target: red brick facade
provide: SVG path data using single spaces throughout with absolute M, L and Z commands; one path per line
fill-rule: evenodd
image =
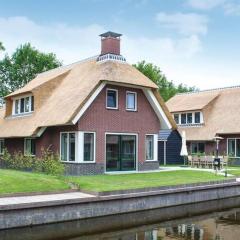
M 96 164 L 101 164 L 102 167 L 105 163 L 105 132 L 118 133 L 133 133 L 138 134 L 138 147 L 137 145 L 138 153 L 138 164 L 144 164 L 145 160 L 145 134 L 157 134 L 160 129 L 160 123 L 158 118 L 144 94 L 142 90 L 116 86 L 106 86 L 100 93 L 81 118 L 76 125 L 68 126 L 48 127 L 42 135 L 41 137 L 36 139 L 36 155 L 40 156 L 42 148 L 46 149 L 49 148 L 58 154 L 60 150 L 60 132 L 65 131 L 91 131 L 96 132 Z M 109 88 L 118 90 L 118 110 L 111 110 L 106 108 L 106 88 Z M 24 141 L 23 137 L 18 139 L 6 139 L 5 142 L 6 148 L 12 153 L 16 151 L 24 151 Z M 126 110 L 126 91 L 133 91 L 137 93 L 137 111 L 133 112 Z M 149 169 L 159 165 L 154 166 L 149 163 Z M 77 165 L 83 165 L 82 163 Z

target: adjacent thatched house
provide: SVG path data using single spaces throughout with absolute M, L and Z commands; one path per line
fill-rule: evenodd
M 65 163 L 67 171 L 72 174 L 92 174 L 103 173 L 107 171 L 141 170 L 154 169 L 159 167 L 157 156 L 158 150 L 158 134 L 160 129 L 175 129 L 176 125 L 157 90 L 157 86 L 140 72 L 126 62 L 124 57 L 120 55 L 120 34 L 109 32 L 101 35 L 102 48 L 101 55 L 40 74 L 24 87 L 5 97 L 6 106 L 0 110 L 0 154 L 5 146 L 12 153 L 20 150 L 23 154 L 40 156 L 41 148 L 50 148 L 60 154 L 60 159 Z
M 239 110 L 240 106 L 240 88 L 238 85 L 237 87 L 233 87 L 209 90 L 191 93 L 181 94 L 177 95 L 168 101 L 167 105 L 175 120 L 175 121 L 179 127 L 179 131 L 185 130 L 190 153 L 203 152 L 210 154 L 215 151 L 216 145 L 213 138 L 216 136 L 224 137 L 220 142 L 220 154 L 227 154 L 236 159 L 240 158 L 240 114 Z

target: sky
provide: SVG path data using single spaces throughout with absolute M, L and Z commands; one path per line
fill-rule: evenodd
M 121 52 L 130 64 L 144 60 L 156 64 L 166 76 L 170 80 L 177 84 L 183 83 L 189 86 L 195 86 L 200 89 L 205 89 L 240 85 L 240 0 L 64 0 L 43 0 L 39 1 L 27 0 L 0 0 L 0 40 L 7 50 L 0 53 L 1 59 L 6 53 L 10 54 L 19 46 L 24 43 L 29 42 L 38 49 L 44 52 L 53 52 L 65 65 L 100 53 L 100 39 L 98 35 L 106 31 L 112 31 L 123 34 L 121 42 Z

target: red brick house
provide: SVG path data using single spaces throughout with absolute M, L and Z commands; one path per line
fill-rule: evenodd
M 178 126 L 178 130 L 181 132 L 185 130 L 189 154 L 193 154 L 200 152 L 207 154 L 214 154 L 216 148 L 216 144 L 214 138 L 218 136 L 223 138 L 219 144 L 219 151 L 220 155 L 228 155 L 232 160 L 232 162 L 240 164 L 240 124 L 239 126 L 240 118 L 239 110 L 240 102 L 240 89 L 240 86 L 230 87 L 200 91 L 192 93 L 180 94 L 175 96 L 168 101 L 167 105 Z
M 5 146 L 10 153 L 20 151 L 27 155 L 40 156 L 42 148 L 49 149 L 60 154 L 60 160 L 64 163 L 69 174 L 99 174 L 111 171 L 137 171 L 155 169 L 159 168 L 158 157 L 158 132 L 163 129 L 175 129 L 176 125 L 167 109 L 158 92 L 155 84 L 128 63 L 120 53 L 120 34 L 108 32 L 101 35 L 102 50 L 100 55 L 66 66 L 42 73 L 22 88 L 5 97 L 5 107 L 0 110 L 0 154 Z

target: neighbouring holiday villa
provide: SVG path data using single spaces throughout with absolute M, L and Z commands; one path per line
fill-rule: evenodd
M 176 130 L 176 125 L 172 117 L 158 92 L 158 87 L 150 80 L 135 68 L 126 62 L 125 58 L 120 53 L 120 34 L 109 32 L 101 34 L 101 54 L 97 56 L 66 66 L 61 67 L 39 74 L 25 86 L 5 97 L 5 106 L 0 109 L 0 151 L 2 155 L 4 147 L 11 153 L 22 151 L 25 155 L 40 156 L 42 148 L 51 149 L 54 153 L 59 153 L 60 159 L 65 165 L 66 173 L 75 175 L 86 174 L 100 174 L 115 171 L 138 171 L 159 169 L 158 154 L 158 140 L 160 131 L 167 131 Z
M 203 153 L 213 155 L 216 148 L 216 144 L 214 140 L 217 136 L 222 138 L 219 143 L 219 155 L 228 155 L 236 163 L 240 164 L 240 114 L 239 110 L 240 102 L 240 86 L 235 87 L 230 87 L 219 89 L 215 89 L 177 95 L 170 99 L 167 103 L 169 110 L 174 118 L 180 132 L 185 130 L 189 154 Z

